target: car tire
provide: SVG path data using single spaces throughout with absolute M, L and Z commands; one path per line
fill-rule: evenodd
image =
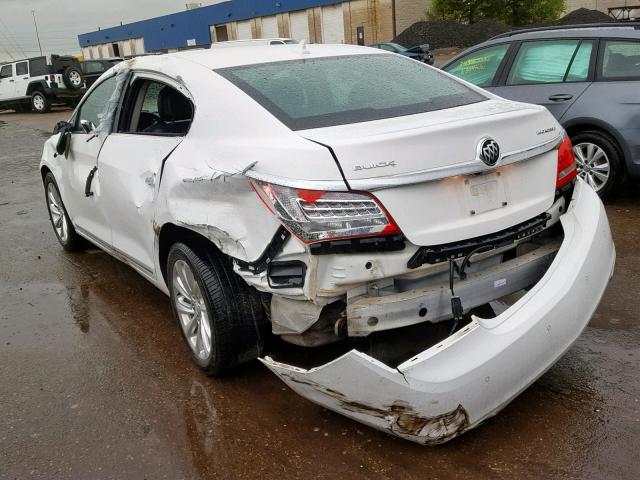
M 83 74 L 80 69 L 76 67 L 70 66 L 65 69 L 62 74 L 63 82 L 68 89 L 73 90 L 79 90 L 82 86 L 84 82 Z
M 50 220 L 55 234 L 63 249 L 67 251 L 75 251 L 82 250 L 86 245 L 84 239 L 77 234 L 64 205 L 56 182 L 53 175 L 50 171 L 44 178 L 45 197 Z
M 258 292 L 249 286 L 234 272 L 230 260 L 217 252 L 203 241 L 200 245 L 190 246 L 183 243 L 176 243 L 171 247 L 168 255 L 167 274 L 172 308 L 183 337 L 190 349 L 195 362 L 209 375 L 217 375 L 236 366 L 256 359 L 262 351 L 267 333 L 267 324 Z
M 622 160 L 622 156 L 616 143 L 608 134 L 595 130 L 585 130 L 571 136 L 574 153 L 578 167 L 578 175 L 584 180 L 603 198 L 612 194 L 624 176 L 624 168 Z
M 42 91 L 36 91 L 32 93 L 31 100 L 31 106 L 32 110 L 38 113 L 45 113 L 50 111 L 51 105 L 49 100 Z

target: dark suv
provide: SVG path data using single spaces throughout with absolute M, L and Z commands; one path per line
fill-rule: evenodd
M 503 34 L 462 52 L 442 68 L 446 71 L 505 98 L 543 105 L 557 118 L 571 137 L 580 175 L 602 196 L 610 193 L 625 175 L 640 177 L 640 23 L 613 23 L 531 29 Z

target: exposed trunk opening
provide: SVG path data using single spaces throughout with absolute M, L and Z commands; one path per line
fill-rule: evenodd
M 486 297 L 485 301 L 477 305 L 473 303 L 471 290 L 463 290 L 460 295 L 465 311 L 463 320 L 455 324 L 449 311 L 446 318 L 437 318 L 410 325 L 370 332 L 367 336 L 350 336 L 332 344 L 312 347 L 293 345 L 280 339 L 275 339 L 264 354 L 276 361 L 307 369 L 320 366 L 338 358 L 352 350 L 356 350 L 394 368 L 466 327 L 471 321 L 473 315 L 487 319 L 494 318 L 502 313 L 516 302 L 543 277 L 556 254 L 563 237 L 563 231 L 559 223 L 513 248 L 503 251 L 495 256 L 472 262 L 468 268 L 469 274 L 482 275 L 478 270 L 484 268 L 488 270 L 498 268 L 502 265 L 510 265 L 512 270 L 523 270 L 530 268 L 527 263 L 519 264 L 517 260 L 535 257 L 545 258 L 543 263 L 527 273 L 520 281 L 526 281 L 526 285 L 516 290 L 508 290 L 507 294 L 494 297 Z M 420 286 L 433 285 L 436 291 L 440 291 L 444 304 L 449 304 L 450 294 L 447 281 L 443 283 L 446 274 L 442 272 L 429 277 L 415 278 L 392 279 L 387 292 L 381 291 L 380 299 L 390 295 L 397 295 L 399 290 L 409 293 L 418 292 Z M 477 285 L 470 284 L 470 288 L 478 289 Z M 506 277 L 508 282 L 517 277 Z M 505 292 L 497 287 L 495 292 Z M 422 314 L 416 307 L 416 315 Z

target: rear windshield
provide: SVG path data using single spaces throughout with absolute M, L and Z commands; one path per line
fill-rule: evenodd
M 484 96 L 432 68 L 398 55 L 386 54 L 369 54 L 346 56 L 315 58 L 232 67 L 215 70 L 221 75 L 240 88 L 269 111 L 292 130 L 298 130 L 354 123 L 414 114 L 456 107 L 486 100 Z

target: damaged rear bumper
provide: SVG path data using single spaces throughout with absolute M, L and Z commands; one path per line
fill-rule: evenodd
M 579 336 L 594 312 L 612 274 L 615 258 L 615 251 L 606 215 L 601 202 L 594 192 L 579 180 L 567 213 L 561 217 L 565 237 L 557 255 L 540 281 L 518 301 L 500 315 L 490 319 L 474 317 L 471 323 L 448 338 L 394 368 L 354 349 L 327 364 L 307 370 L 275 361 L 268 357 L 262 360 L 268 367 L 296 392 L 314 402 L 373 427 L 422 444 L 438 444 L 449 440 L 495 414 L 551 367 Z

